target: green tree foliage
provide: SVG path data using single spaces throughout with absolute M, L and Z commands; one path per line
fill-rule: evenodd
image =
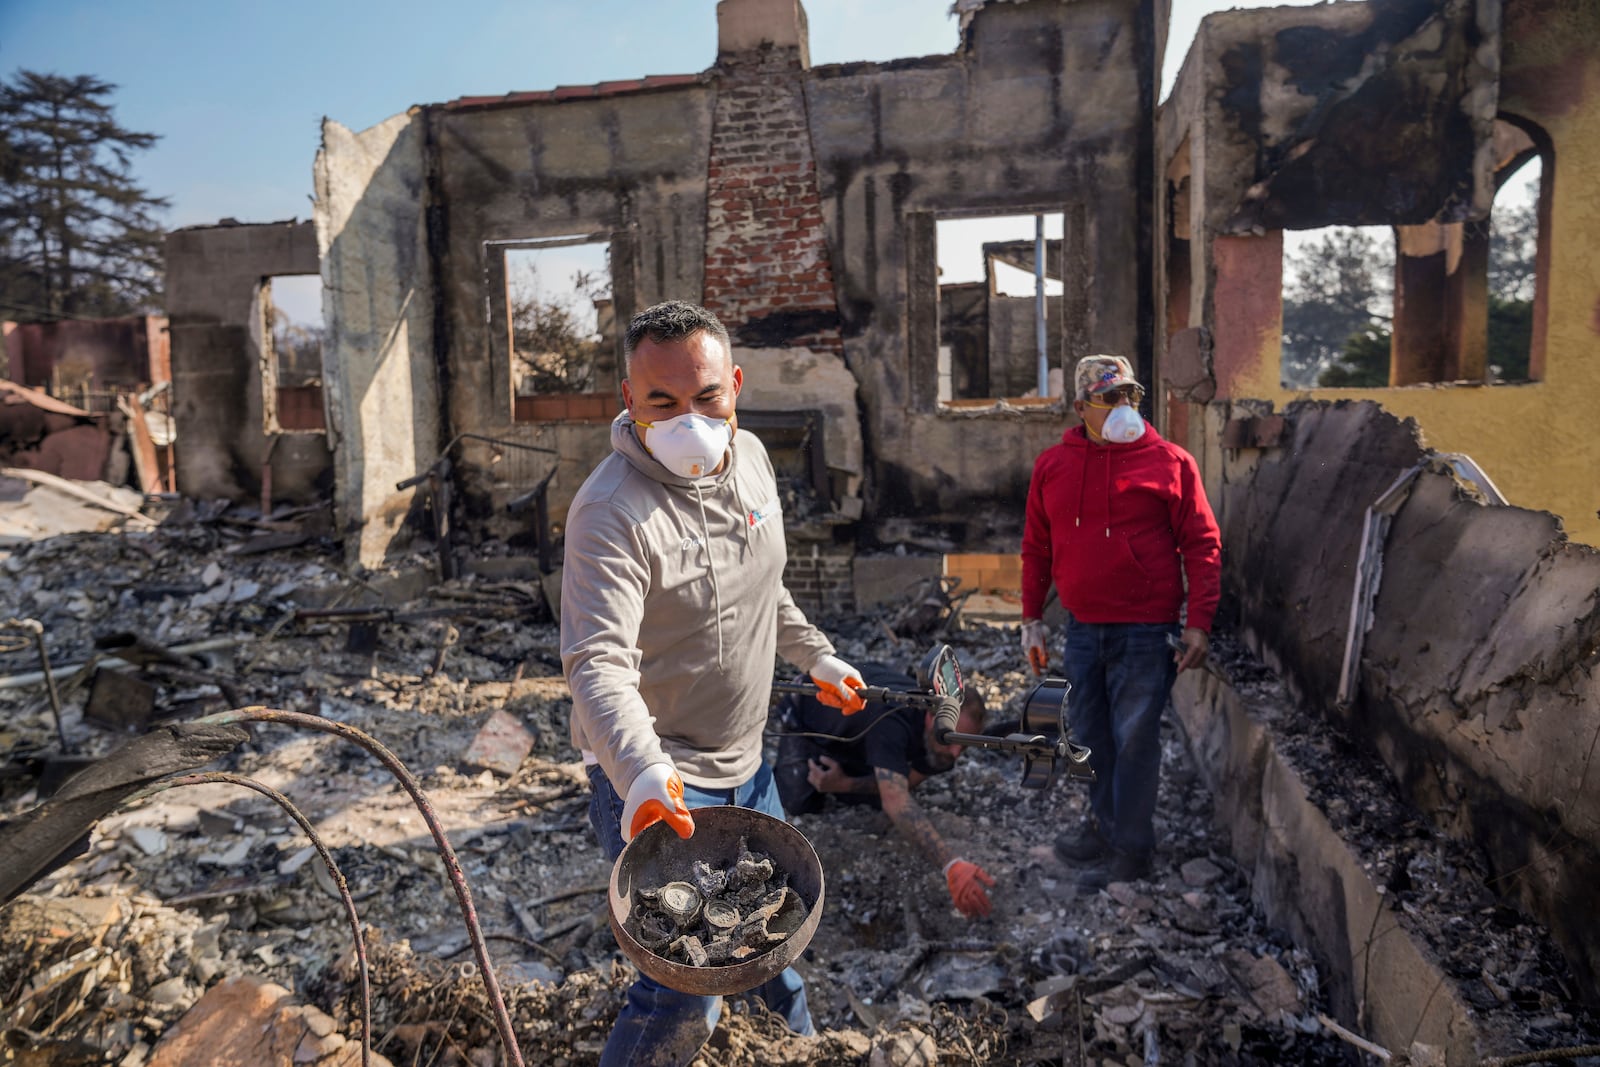
M 1313 381 L 1320 387 L 1382 387 L 1388 385 L 1391 335 L 1387 317 L 1379 313 L 1389 305 L 1388 281 L 1393 272 L 1392 243 L 1385 249 L 1365 231 L 1334 227 L 1290 260 L 1294 278 L 1284 303 L 1284 385 L 1294 387 Z M 1531 339 L 1537 236 L 1536 206 L 1530 202 L 1497 205 L 1491 217 L 1487 361 L 1491 381 L 1526 380 Z
M 1351 337 L 1388 332 L 1393 270 L 1393 242 L 1386 230 L 1371 228 L 1331 227 L 1290 257 L 1291 280 L 1283 302 L 1283 384 L 1290 388 L 1306 388 L 1320 381 L 1322 373 L 1342 359 Z
M 5 317 L 28 321 L 117 316 L 159 308 L 164 233 L 153 217 L 168 201 L 147 195 L 131 177 L 132 158 L 156 142 L 156 135 L 132 131 L 116 123 L 108 98 L 116 87 L 87 75 L 67 77 L 21 70 L 9 82 L 0 82 L 0 303 Z
M 1536 283 L 1536 258 L 1538 231 L 1537 206 L 1532 200 L 1517 204 L 1496 205 L 1491 218 L 1489 285 L 1490 290 L 1487 359 L 1490 381 L 1519 381 L 1528 379 L 1533 319 L 1533 301 Z
M 1490 293 L 1503 300 L 1531 302 L 1534 297 L 1538 224 L 1536 204 L 1530 201 L 1519 204 L 1496 205 L 1491 216 L 1489 280 Z
M 1528 379 L 1530 349 L 1532 341 L 1533 305 L 1531 300 L 1507 300 L 1491 294 L 1489 302 L 1488 339 L 1488 362 L 1491 381 L 1523 381 Z
M 1370 327 L 1350 335 L 1339 358 L 1319 373 L 1317 384 L 1322 387 L 1373 387 L 1386 386 L 1389 381 L 1391 353 L 1391 334 L 1389 330 L 1376 327 Z

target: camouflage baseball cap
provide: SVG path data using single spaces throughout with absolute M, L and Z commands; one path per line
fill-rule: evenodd
M 1142 392 L 1143 388 L 1136 379 L 1130 361 L 1124 357 L 1109 355 L 1095 355 L 1082 358 L 1075 368 L 1075 396 L 1079 398 L 1100 394 L 1108 390 L 1124 386 L 1133 386 Z

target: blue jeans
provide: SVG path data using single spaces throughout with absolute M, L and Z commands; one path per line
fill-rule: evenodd
M 680 993 L 642 975 L 628 990 L 627 998 L 601 1056 L 601 1067 L 622 1067 L 626 1065 L 688 1065 L 712 1033 L 720 1013 L 722 997 Z M 684 783 L 685 802 L 690 809 L 723 805 L 747 807 L 783 820 L 784 816 L 770 768 L 763 764 L 749 781 L 735 788 L 708 790 Z M 591 786 L 589 820 L 607 857 L 614 862 L 624 848 L 619 821 L 625 803 L 598 765 L 586 767 Z M 799 1035 L 815 1035 L 802 980 L 792 967 L 745 995 L 758 997 Z
M 1176 675 L 1173 649 L 1166 644 L 1168 635 L 1178 633 L 1177 624 L 1092 624 L 1070 620 L 1065 645 L 1065 673 L 1072 687 L 1068 702 L 1068 722 L 1076 741 L 1091 748 L 1090 764 L 1097 776 L 1090 786 L 1090 807 L 1101 834 L 1117 851 L 1141 857 L 1150 855 L 1156 846 L 1153 822 L 1160 768 L 1160 720 Z

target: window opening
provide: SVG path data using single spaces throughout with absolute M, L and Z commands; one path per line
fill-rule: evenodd
M 322 352 L 325 335 L 320 274 L 272 276 L 262 279 L 260 300 L 263 311 L 262 354 L 264 431 L 269 434 L 325 431 Z
M 607 416 L 615 413 L 619 381 L 608 244 L 579 237 L 510 245 L 504 248 L 505 308 L 510 345 L 511 377 L 517 420 L 541 420 L 586 417 L 594 412 L 574 412 L 565 397 L 592 397 Z
M 1517 382 L 1531 380 L 1530 362 L 1537 281 L 1537 250 L 1539 241 L 1538 204 L 1543 174 L 1542 160 L 1535 154 L 1515 165 L 1498 187 L 1489 222 L 1487 361 L 1488 380 L 1492 382 Z
M 1041 346 L 1046 374 L 1044 397 L 1060 397 L 1062 390 L 1064 287 L 1062 281 L 1063 213 L 1055 213 L 936 219 L 935 227 L 936 259 L 938 270 L 938 401 L 945 406 L 988 406 L 997 398 L 1040 397 Z M 1037 266 L 1043 246 L 1042 293 Z
M 1286 389 L 1345 386 L 1388 386 L 1396 241 L 1391 226 L 1344 227 L 1337 226 L 1285 233 L 1285 277 L 1283 297 L 1281 384 Z

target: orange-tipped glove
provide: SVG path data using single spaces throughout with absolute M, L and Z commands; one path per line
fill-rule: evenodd
M 967 918 L 988 917 L 991 912 L 991 903 L 983 886 L 993 886 L 996 882 L 987 872 L 977 865 L 958 858 L 946 864 L 944 871 L 951 897 L 957 909 Z
M 1021 626 L 1021 645 L 1034 676 L 1043 676 L 1048 668 L 1048 654 L 1046 648 L 1048 630 L 1043 620 L 1024 620 Z
M 818 700 L 822 703 L 842 710 L 845 715 L 853 714 L 865 707 L 865 701 L 856 691 L 864 686 L 860 671 L 834 655 L 824 655 L 811 669 L 810 675 L 818 690 Z
M 685 803 L 683 782 L 671 763 L 658 763 L 650 766 L 640 773 L 629 788 L 621 818 L 621 830 L 624 841 L 628 842 L 653 822 L 663 821 L 682 838 L 689 838 L 695 831 L 694 821 Z

